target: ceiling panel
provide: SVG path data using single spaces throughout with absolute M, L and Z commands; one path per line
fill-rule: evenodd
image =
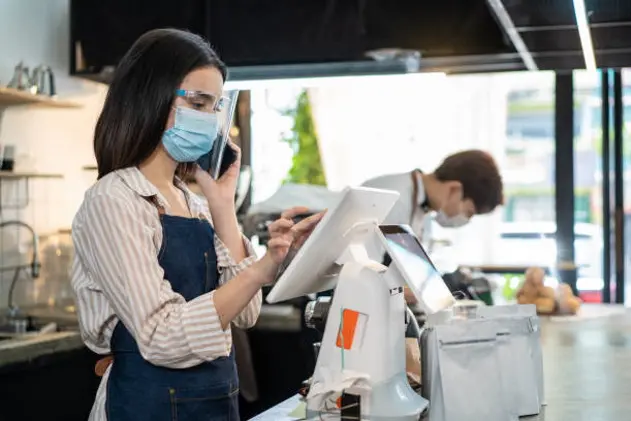
M 631 26 L 619 26 L 621 27 L 599 28 L 592 28 L 591 31 L 593 43 L 596 50 L 603 49 L 608 49 L 625 48 L 631 46 Z
M 554 53 L 537 53 L 533 54 L 539 70 L 585 69 L 585 64 L 581 50 L 564 54 Z M 613 50 L 596 54 L 596 60 L 599 67 L 604 68 L 614 68 L 631 67 L 631 48 L 625 49 Z
M 504 0 L 503 3 L 513 22 L 516 27 L 548 26 L 561 25 L 573 25 L 576 23 L 574 13 L 573 0 Z M 631 0 L 585 0 L 586 8 L 588 12 L 591 23 L 595 23 L 621 21 L 627 21 L 631 20 Z
M 574 29 L 558 31 L 553 32 L 549 31 L 526 32 L 521 34 L 522 37 L 529 51 L 533 52 L 546 51 L 572 51 L 581 49 L 580 38 L 579 40 L 578 32 Z
M 578 51 L 582 49 L 577 29 L 563 29 L 565 30 L 521 32 L 521 36 L 530 52 L 574 51 Z M 598 28 L 591 28 L 593 45 L 596 50 L 625 48 L 631 45 L 631 26 L 626 26 L 622 27 Z
M 506 10 L 530 54 L 532 55 L 539 69 L 546 70 L 559 70 L 585 67 L 580 39 L 578 33 L 572 0 L 501 0 Z M 585 0 L 592 39 L 598 67 L 622 67 L 631 66 L 631 0 Z

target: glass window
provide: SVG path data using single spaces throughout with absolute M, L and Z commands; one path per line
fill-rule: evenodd
M 417 167 L 429 173 L 449 154 L 465 149 L 483 149 L 493 154 L 502 170 L 505 187 L 505 205 L 491 215 L 474 218 L 470 224 L 459 230 L 445 230 L 433 225 L 425 234 L 440 244 L 450 244 L 451 256 L 458 264 L 485 265 L 513 265 L 518 273 L 530 265 L 548 266 L 555 263 L 555 254 L 541 253 L 540 225 L 555 223 L 554 183 L 555 165 L 554 119 L 555 81 L 553 72 L 515 72 L 480 75 L 450 76 L 435 74 L 360 77 L 310 84 L 308 89 L 324 170 L 329 188 L 336 191 L 348 185 L 357 185 L 374 176 L 409 171 Z M 291 125 L 281 111 L 292 104 L 299 90 L 280 87 L 252 90 L 253 112 L 253 137 L 254 195 L 255 201 L 269 197 L 281 183 L 291 165 L 292 152 L 281 139 Z M 532 238 L 517 242 L 502 236 L 512 228 L 506 224 L 521 224 Z M 589 218 L 589 206 L 583 206 L 584 218 Z
M 623 119 L 623 166 L 624 170 L 623 174 L 624 198 L 624 225 L 625 229 L 624 236 L 624 242 L 625 284 L 625 303 L 631 302 L 631 69 L 624 69 L 622 72 L 623 96 L 623 104 L 624 108 Z
M 581 298 L 588 302 L 602 302 L 603 274 L 602 207 L 602 116 L 600 79 L 600 74 L 586 71 L 574 71 L 574 111 L 575 121 L 574 148 L 575 240 L 574 246 L 575 260 L 578 267 L 577 286 Z

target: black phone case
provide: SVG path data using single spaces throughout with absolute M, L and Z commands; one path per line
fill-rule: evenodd
M 210 160 L 211 152 L 208 153 L 203 155 L 196 161 L 199 166 L 205 171 L 208 172 L 210 169 Z
M 237 154 L 235 150 L 228 143 L 224 149 L 224 150 L 222 159 L 219 172 L 218 178 L 221 178 L 223 175 L 237 159 Z
M 236 152 L 228 143 L 224 148 L 221 160 L 221 163 L 217 179 L 220 178 L 230 167 L 235 161 L 237 157 Z M 197 160 L 197 163 L 204 171 L 209 172 L 211 168 L 212 155 L 217 153 L 213 148 L 209 153 L 205 154 Z

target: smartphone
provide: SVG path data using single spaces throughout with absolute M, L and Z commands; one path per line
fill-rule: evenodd
M 219 138 L 218 138 L 210 152 L 204 155 L 197 160 L 197 164 L 205 171 L 209 172 L 214 179 L 219 179 L 230 167 L 237 159 L 237 152 L 231 147 L 229 142 L 226 142 Z M 221 153 L 217 150 L 221 148 Z M 223 143 L 223 146 L 218 144 Z

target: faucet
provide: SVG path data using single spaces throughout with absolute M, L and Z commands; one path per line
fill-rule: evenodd
M 0 271 L 11 269 L 15 269 L 14 275 L 9 290 L 8 299 L 9 315 L 13 317 L 17 315 L 18 311 L 18 307 L 13 305 L 13 291 L 16 283 L 19 278 L 20 271 L 30 266 L 31 272 L 31 276 L 35 278 L 39 277 L 41 266 L 38 251 L 39 239 L 36 233 L 32 227 L 24 222 L 17 220 L 6 221 L 0 222 L 0 229 L 10 226 L 16 226 L 23 227 L 31 233 L 32 237 L 32 245 L 33 249 L 32 258 L 29 265 L 20 265 L 8 268 L 0 268 Z

